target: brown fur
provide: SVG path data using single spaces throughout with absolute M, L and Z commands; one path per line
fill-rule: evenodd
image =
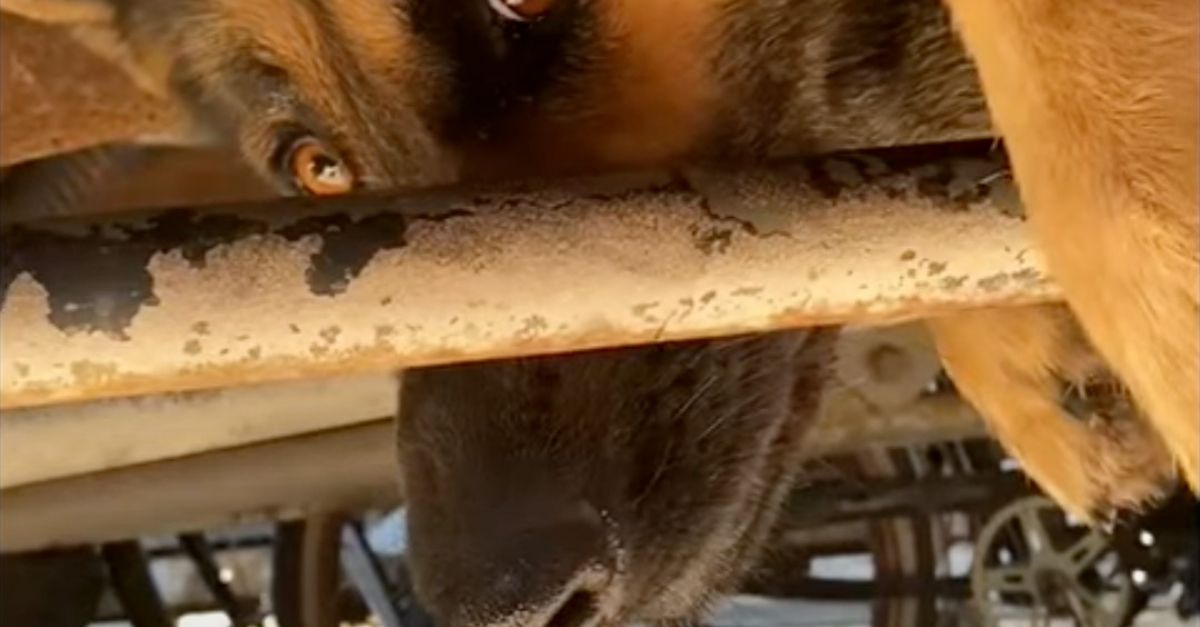
M 246 159 L 289 194 L 296 191 L 272 158 L 298 129 L 318 136 L 341 154 L 365 190 L 452 180 L 539 176 L 696 160 L 734 161 L 839 148 L 934 141 L 990 134 L 992 118 L 1010 153 L 1038 244 L 1084 328 L 1145 412 L 1088 400 L 1082 421 L 1062 391 L 1101 370 L 1064 309 L 1052 307 L 969 313 L 932 321 L 940 349 L 962 392 L 986 414 L 994 433 L 1048 491 L 1078 514 L 1088 515 L 1153 496 L 1169 470 L 1155 455 L 1165 445 L 1194 488 L 1200 471 L 1200 383 L 1197 299 L 1197 3 L 1183 1 L 947 0 L 982 82 L 936 0 L 559 0 L 548 18 L 534 25 L 498 25 L 482 0 L 116 0 L 118 30 L 148 68 L 189 100 L 218 136 L 236 138 Z M 688 599 L 700 599 L 713 580 L 692 580 Z M 609 396 L 635 396 L 642 382 L 609 389 Z M 430 454 L 449 455 L 464 442 L 440 441 Z M 473 477 L 504 483 L 480 466 Z M 663 572 L 682 578 L 688 573 L 677 563 Z M 528 432 L 531 447 L 547 434 Z M 467 407 L 453 421 L 482 409 Z
M 970 311 L 928 320 L 944 364 L 961 393 L 984 417 L 992 432 L 1023 465 L 1023 470 L 1071 512 L 1092 519 L 1109 512 L 1096 511 L 1096 507 L 1138 507 L 1170 481 L 1175 469 L 1165 446 L 1155 433 L 1146 429 L 1122 394 L 1086 398 L 1088 382 L 1108 378 L 1103 366 L 1079 335 L 1075 319 L 1066 308 L 1055 306 L 1029 307 Z M 1069 397 L 1077 396 L 1089 415 L 1071 415 Z
M 1171 451 L 1192 489 L 1200 489 L 1200 240 L 1197 187 L 1200 98 L 1200 4 L 1174 0 L 1066 2 L 1055 0 L 948 0 L 964 40 L 978 66 L 990 110 L 1006 144 L 1037 241 L 1073 309 L 1096 346 L 1126 382 Z M 1026 447 L 1046 458 L 1055 453 Z M 1038 432 L 1019 437 L 1038 438 Z
M 690 0 L 617 0 L 597 4 L 597 27 L 609 40 L 622 42 L 603 62 L 571 79 L 563 91 L 564 104 L 554 105 L 554 113 L 548 116 L 543 108 L 521 115 L 513 133 L 531 143 L 530 159 L 521 164 L 530 173 L 585 171 L 601 168 L 658 165 L 694 151 L 701 135 L 713 125 L 718 83 L 696 58 L 705 58 L 714 47 L 714 28 L 720 16 L 713 2 Z M 508 160 L 505 148 L 495 152 L 497 160 Z M 582 138 L 580 142 L 563 142 L 562 137 Z M 492 175 L 512 176 L 512 170 Z M 578 109 L 575 103 L 587 103 Z

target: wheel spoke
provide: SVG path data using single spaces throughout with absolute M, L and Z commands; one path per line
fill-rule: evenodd
M 372 550 L 359 523 L 351 522 L 342 527 L 342 550 L 341 559 L 343 568 L 348 578 L 357 589 L 367 605 L 385 627 L 404 627 L 403 621 L 393 600 L 396 596 L 386 575 L 377 557 Z
M 1018 515 L 1024 538 L 1032 555 L 1053 549 L 1049 541 L 1049 535 L 1041 518 L 1041 508 L 1031 508 L 1022 509 Z
M 1070 575 L 1076 578 L 1083 572 L 1094 565 L 1100 558 L 1108 552 L 1111 547 L 1111 539 L 1098 531 L 1092 530 L 1074 543 L 1063 553 Z
M 1064 591 L 1066 598 L 1068 608 L 1080 625 L 1091 627 L 1093 624 L 1092 617 L 1095 612 L 1100 609 L 1089 591 L 1084 590 L 1082 586 L 1077 584 L 1071 586 Z
M 1030 622 L 1032 627 L 1049 627 L 1051 618 L 1049 610 L 1043 605 L 1039 604 L 1033 608 Z
M 1120 590 L 1108 592 L 1090 589 L 1082 582 L 1076 579 L 1066 591 L 1072 601 L 1072 609 L 1075 609 L 1075 600 L 1082 604 L 1083 608 L 1086 612 L 1085 616 L 1079 617 L 1082 625 L 1101 627 L 1121 625 L 1121 618 L 1125 613 L 1129 599 L 1126 595 L 1127 591 Z M 1116 603 L 1105 603 L 1106 599 Z
M 1103 627 L 1114 624 L 1110 620 L 1109 613 L 1097 594 L 1077 581 L 1065 591 L 1070 611 L 1080 625 L 1084 627 Z
M 1022 566 L 1014 567 L 998 567 L 990 569 L 985 573 L 984 584 L 987 590 L 1007 594 L 1025 594 L 1035 597 L 1037 592 L 1032 579 L 1032 572 L 1028 567 Z

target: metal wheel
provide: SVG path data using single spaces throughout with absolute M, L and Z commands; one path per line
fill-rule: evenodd
M 820 460 L 806 476 L 811 480 L 826 475 L 836 483 L 829 485 L 836 492 L 839 484 L 848 490 L 845 496 L 821 495 L 811 487 L 797 488 L 772 549 L 772 555 L 743 591 L 768 598 L 856 602 L 868 605 L 873 627 L 931 627 L 936 619 L 938 594 L 952 593 L 953 584 L 935 578 L 936 551 L 932 529 L 936 522 L 929 516 L 918 512 L 886 511 L 894 499 L 854 494 L 854 486 L 907 484 L 918 470 L 902 451 L 873 448 L 840 458 Z M 816 566 L 819 560 L 830 559 L 848 564 L 853 561 L 850 571 L 844 579 Z M 871 511 L 851 512 L 824 521 L 823 515 L 855 504 L 868 506 Z
M 370 616 L 382 627 L 432 627 L 432 621 L 412 599 L 403 564 L 386 565 L 372 549 L 360 521 L 346 514 L 326 513 L 311 516 L 307 519 L 279 524 L 277 530 L 273 569 L 273 603 L 279 627 L 338 627 L 345 623 L 365 623 Z
M 1127 627 L 1140 603 L 1139 595 L 1108 535 L 1098 530 L 1072 523 L 1050 499 L 1033 495 L 1015 501 L 992 516 L 978 537 L 971 577 L 975 603 L 985 626 L 994 627 L 1004 618 L 1025 616 L 1035 627 L 1048 626 L 1052 619 L 1069 619 L 1078 627 Z

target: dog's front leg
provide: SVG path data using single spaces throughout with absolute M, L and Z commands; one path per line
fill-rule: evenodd
M 1200 2 L 1186 0 L 946 0 L 958 30 L 977 67 L 994 124 L 1005 142 L 1036 239 L 1051 271 L 1093 343 L 1128 386 L 1174 456 L 1193 490 L 1200 489 L 1200 260 L 1198 249 L 1197 156 L 1200 77 Z
M 1174 466 L 1163 443 L 1108 375 L 1107 368 L 1087 344 L 1069 310 L 1061 304 L 966 311 L 927 320 L 944 365 L 963 397 L 981 413 L 992 434 L 1046 492 L 1077 517 L 1096 521 L 1120 509 L 1137 508 L 1161 496 L 1174 477 Z

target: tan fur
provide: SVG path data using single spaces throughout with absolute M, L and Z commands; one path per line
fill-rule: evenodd
M 980 411 L 992 432 L 1019 461 L 1027 474 L 1045 488 L 1061 505 L 1082 519 L 1094 519 L 1097 506 L 1137 507 L 1155 498 L 1175 472 L 1168 453 L 1159 437 L 1133 414 L 1131 404 L 1095 408 L 1106 416 L 1073 416 L 1065 410 L 1061 398 L 1094 376 L 1100 363 L 1086 345 L 1079 341 L 1074 318 L 1062 305 L 976 310 L 928 320 L 945 366 L 964 396 Z
M 596 149 L 601 160 L 610 163 L 655 163 L 684 154 L 692 149 L 697 137 L 710 123 L 716 87 L 705 65 L 693 60 L 707 58 L 715 43 L 710 40 L 719 14 L 712 0 L 614 0 L 602 12 L 605 28 L 612 38 L 626 42 L 608 67 L 609 73 L 582 97 L 589 102 L 610 99 L 609 109 L 592 124 L 612 130 L 590 133 L 604 139 Z
M 471 160 L 471 178 L 509 177 L 521 172 L 541 176 L 579 173 L 606 169 L 662 166 L 694 151 L 713 123 L 719 88 L 707 64 L 718 44 L 714 40 L 720 8 L 715 0 L 611 0 L 597 5 L 601 28 L 612 45 L 612 57 L 585 75 L 572 79 L 567 86 L 573 93 L 521 117 L 514 132 L 526 145 L 527 157 L 514 169 L 510 151 L 504 150 Z
M 336 120 L 345 115 L 338 97 L 340 90 L 338 68 L 328 63 L 327 42 L 311 13 L 303 3 L 292 0 L 257 0 L 250 2 L 235 0 L 215 0 L 207 5 L 212 14 L 195 19 L 195 27 L 210 29 L 208 37 L 191 37 L 184 40 L 199 47 L 184 51 L 193 61 L 195 74 L 218 76 L 249 49 L 254 57 L 267 64 L 286 69 L 289 77 L 308 98 L 308 104 L 322 115 Z M 283 112 L 268 109 L 257 113 L 261 116 L 272 119 Z
M 978 67 L 993 119 L 1007 146 L 1034 233 L 1049 266 L 1091 339 L 1128 385 L 1169 448 L 1192 489 L 1200 489 L 1200 313 L 1200 253 L 1198 249 L 1197 156 L 1200 4 L 1189 0 L 1096 1 L 1032 0 L 947 0 L 961 34 Z M 1087 498 L 1086 489 L 1071 477 L 1071 468 L 1063 466 L 1043 476 L 1044 485 L 1066 502 L 1081 503 Z M 1015 449 L 1031 449 L 1030 441 L 1046 437 L 1055 428 L 1040 424 L 1037 429 L 1014 432 L 1008 443 Z M 1070 438 L 1064 449 L 1087 450 L 1088 437 Z M 1021 416 L 1003 409 L 991 419 L 1018 422 Z M 1001 380 L 979 384 L 1000 389 Z M 989 396 L 986 390 L 976 390 L 975 397 Z
M 351 0 L 325 0 L 330 14 L 342 32 L 354 35 L 345 39 L 350 52 L 362 64 L 366 74 L 380 81 L 398 81 L 411 74 L 405 70 L 411 67 L 416 59 L 411 44 L 411 39 L 407 31 L 408 25 L 402 13 L 396 10 L 394 4 Z

